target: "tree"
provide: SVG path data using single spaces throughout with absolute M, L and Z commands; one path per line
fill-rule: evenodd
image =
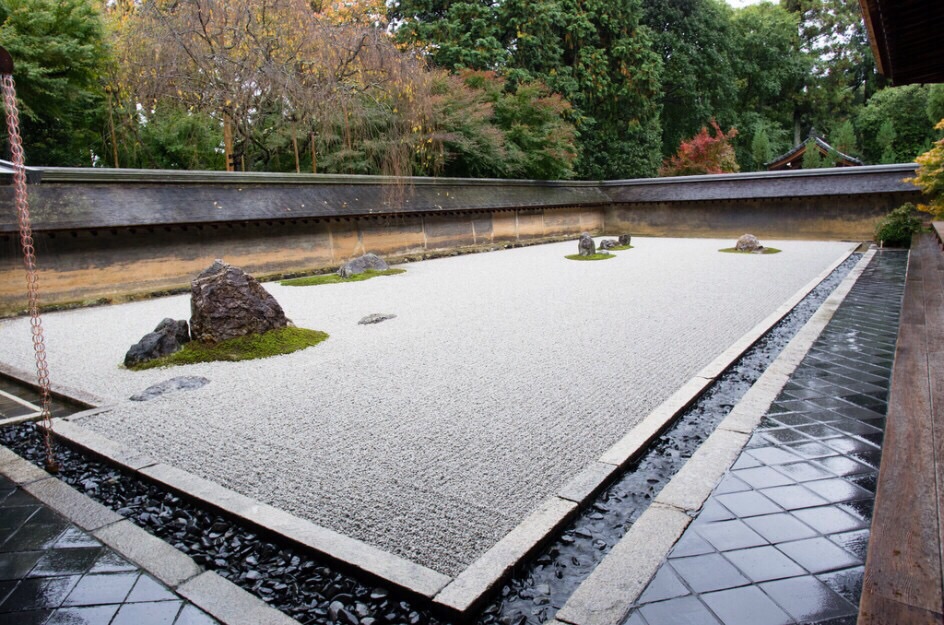
M 398 24 L 397 39 L 417 46 L 435 63 L 453 72 L 468 68 L 496 70 L 507 82 L 508 91 L 514 92 L 516 84 L 538 80 L 573 106 L 568 115 L 577 128 L 579 150 L 575 166 L 578 177 L 594 179 L 654 175 L 661 157 L 659 107 L 661 61 L 653 52 L 649 30 L 642 25 L 639 0 L 523 0 L 452 2 L 442 0 L 400 0 L 392 4 L 391 19 Z
M 662 147 L 664 155 L 670 155 L 684 137 L 691 137 L 712 116 L 726 123 L 734 123 L 737 117 L 738 85 L 734 68 L 736 39 L 732 23 L 732 11 L 725 3 L 714 0 L 643 0 L 642 23 L 652 31 L 653 48 L 661 56 L 663 64 L 661 101 L 662 109 Z
M 854 156 L 858 154 L 857 142 L 855 134 L 855 130 L 851 120 L 847 120 L 834 130 L 831 136 L 831 145 L 838 151 L 851 156 Z
M 929 148 L 936 137 L 935 132 L 928 122 L 928 104 L 930 89 L 923 85 L 910 85 L 901 87 L 889 87 L 877 93 L 858 114 L 855 121 L 861 141 L 862 156 L 870 163 L 910 161 Z
M 829 165 L 828 161 L 823 159 L 816 142 L 814 139 L 811 138 L 806 141 L 805 150 L 802 161 L 802 169 L 815 169 L 824 167 Z
M 762 170 L 765 164 L 771 161 L 773 156 L 769 138 L 765 128 L 759 125 L 756 129 L 751 144 L 752 161 L 755 170 Z
M 737 134 L 737 129 L 731 128 L 727 133 L 723 132 L 717 122 L 713 118 L 710 123 L 714 132 L 713 136 L 709 134 L 707 127 L 702 127 L 701 131 L 694 137 L 681 143 L 676 154 L 665 162 L 660 171 L 661 176 L 677 176 L 707 174 L 731 173 L 739 171 L 734 150 L 730 142 Z
M 98 80 L 106 61 L 107 52 L 101 16 L 92 0 L 7 0 L 0 4 L 0 41 L 13 57 L 21 120 L 21 131 L 29 164 L 55 166 L 89 166 L 93 164 L 94 152 L 101 144 L 101 133 L 103 126 L 103 92 Z
M 919 166 L 915 177 L 908 180 L 920 188 L 928 200 L 928 204 L 919 204 L 918 209 L 931 213 L 937 219 L 944 218 L 944 139 L 938 139 L 930 150 L 918 156 L 916 160 Z M 935 125 L 935 130 L 944 132 L 944 119 Z
M 889 164 L 897 162 L 897 156 L 894 144 L 897 136 L 892 120 L 885 120 L 882 123 L 876 136 L 876 143 L 882 150 L 880 159 L 880 163 L 885 164 Z
M 795 143 L 798 143 L 803 131 L 814 126 L 828 132 L 832 130 L 834 120 L 849 118 L 880 89 L 884 86 L 884 81 L 877 73 L 859 3 L 846 0 L 782 0 L 782 5 L 799 18 L 799 49 L 809 59 L 810 69 L 806 74 L 802 87 L 794 93 L 794 123 Z
M 804 78 L 809 69 L 809 60 L 799 48 L 798 17 L 777 5 L 764 2 L 735 11 L 732 18 L 733 72 L 738 95 L 737 106 L 737 126 L 741 128 L 764 128 L 769 140 L 773 154 L 782 154 L 796 144 L 792 136 L 794 109 L 793 99 L 802 86 Z M 746 133 L 733 141 L 739 162 L 744 163 L 754 162 L 750 136 Z

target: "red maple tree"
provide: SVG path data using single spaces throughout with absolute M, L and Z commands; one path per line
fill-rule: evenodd
M 710 135 L 707 127 L 703 127 L 699 133 L 690 139 L 681 143 L 676 154 L 665 161 L 660 169 L 660 176 L 675 176 L 730 173 L 740 171 L 733 147 L 730 142 L 738 133 L 737 129 L 732 127 L 727 133 L 723 132 L 714 118 L 709 122 L 715 134 Z

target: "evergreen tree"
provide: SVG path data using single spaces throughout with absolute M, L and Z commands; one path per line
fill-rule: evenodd
M 897 137 L 897 133 L 892 120 L 885 120 L 881 125 L 876 137 L 876 142 L 881 149 L 880 163 L 885 164 L 895 163 L 898 157 L 895 148 L 895 141 Z
M 851 120 L 847 120 L 835 130 L 831 136 L 831 144 L 837 151 L 855 157 L 858 153 L 856 136 L 854 127 Z
M 814 139 L 811 138 L 806 141 L 806 147 L 802 161 L 802 169 L 815 169 L 824 167 L 824 163 L 820 152 Z
M 100 149 L 103 124 L 103 93 L 99 83 L 106 60 L 103 23 L 93 0 L 6 0 L 0 4 L 0 41 L 14 58 L 16 83 L 21 116 L 21 130 L 28 164 L 54 166 L 92 166 L 95 149 Z
M 752 159 L 755 170 L 762 170 L 765 164 L 773 158 L 773 154 L 768 135 L 764 127 L 759 125 L 756 129 L 751 144 Z

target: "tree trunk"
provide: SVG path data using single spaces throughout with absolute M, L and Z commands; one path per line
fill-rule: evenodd
M 230 114 L 224 111 L 223 114 L 223 129 L 224 147 L 226 166 L 226 171 L 235 171 L 234 145 L 233 130 L 233 123 Z

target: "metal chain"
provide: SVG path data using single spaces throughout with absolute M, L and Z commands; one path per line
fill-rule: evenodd
M 33 347 L 35 354 L 38 384 L 41 392 L 42 419 L 45 433 L 44 440 L 46 452 L 46 469 L 51 472 L 58 472 L 58 464 L 55 459 L 52 436 L 50 384 L 42 323 L 39 311 L 38 294 L 38 282 L 35 251 L 28 204 L 24 155 L 19 128 L 19 114 L 16 99 L 15 85 L 12 75 L 5 73 L 2 77 L 3 99 L 7 114 L 7 126 L 12 154 L 14 191 L 20 237 L 26 271 L 29 313 Z

